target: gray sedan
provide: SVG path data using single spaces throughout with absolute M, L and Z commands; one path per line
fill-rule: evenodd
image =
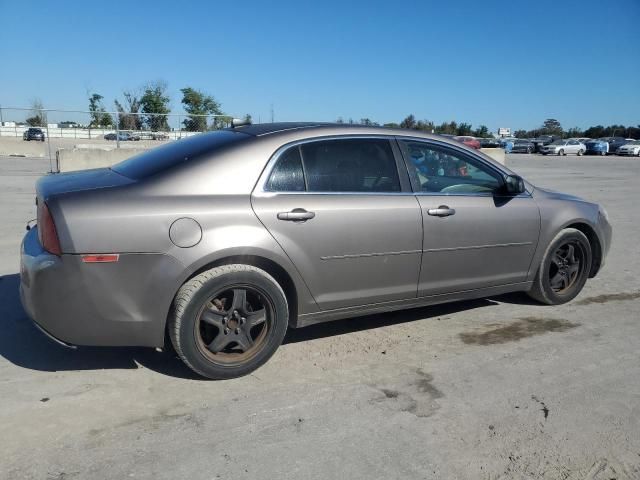
M 328 124 L 268 124 L 238 126 L 177 141 L 122 162 L 111 168 L 45 176 L 37 184 L 38 227 L 30 229 L 22 243 L 20 293 L 25 309 L 45 333 L 65 344 L 163 347 L 166 333 L 183 361 L 198 374 L 211 378 L 229 378 L 247 374 L 266 362 L 283 340 L 287 329 L 368 314 L 521 291 L 546 304 L 568 303 L 602 267 L 611 242 L 611 229 L 604 208 L 576 197 L 535 187 L 482 153 L 451 140 L 414 131 Z
M 560 155 L 574 154 L 579 156 L 584 154 L 586 150 L 586 146 L 582 143 L 577 140 L 570 139 L 568 140 L 557 140 L 549 144 L 544 146 L 540 149 L 541 153 L 545 155 L 549 154 Z

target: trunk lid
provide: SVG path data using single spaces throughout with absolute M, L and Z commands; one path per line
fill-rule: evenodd
M 72 172 L 47 175 L 39 179 L 36 185 L 37 197 L 45 201 L 53 196 L 67 193 L 100 188 L 106 188 L 127 185 L 135 182 L 134 180 L 119 174 L 108 168 L 101 168 L 82 171 L 76 171 Z

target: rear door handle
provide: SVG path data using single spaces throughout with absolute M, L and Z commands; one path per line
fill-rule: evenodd
M 437 208 L 427 210 L 428 215 L 433 216 L 444 217 L 454 215 L 456 211 L 453 209 L 445 205 L 442 205 Z
M 281 212 L 277 214 L 277 219 L 287 221 L 302 222 L 306 221 L 315 217 L 315 213 L 307 211 L 302 208 L 296 208 L 288 212 Z

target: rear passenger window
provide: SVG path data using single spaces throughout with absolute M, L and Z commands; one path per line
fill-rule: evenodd
M 266 191 L 277 192 L 300 192 L 305 190 L 305 185 L 303 171 L 300 154 L 299 147 L 294 147 L 282 154 L 271 173 L 265 189 Z
M 397 192 L 401 190 L 396 163 L 389 141 L 381 139 L 345 139 L 313 142 L 301 145 L 301 151 L 308 192 Z

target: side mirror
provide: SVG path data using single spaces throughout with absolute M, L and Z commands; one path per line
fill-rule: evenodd
M 517 195 L 525 192 L 526 190 L 524 181 L 521 176 L 515 175 L 507 175 L 504 179 L 505 183 L 504 184 L 504 189 L 507 194 L 512 195 Z

